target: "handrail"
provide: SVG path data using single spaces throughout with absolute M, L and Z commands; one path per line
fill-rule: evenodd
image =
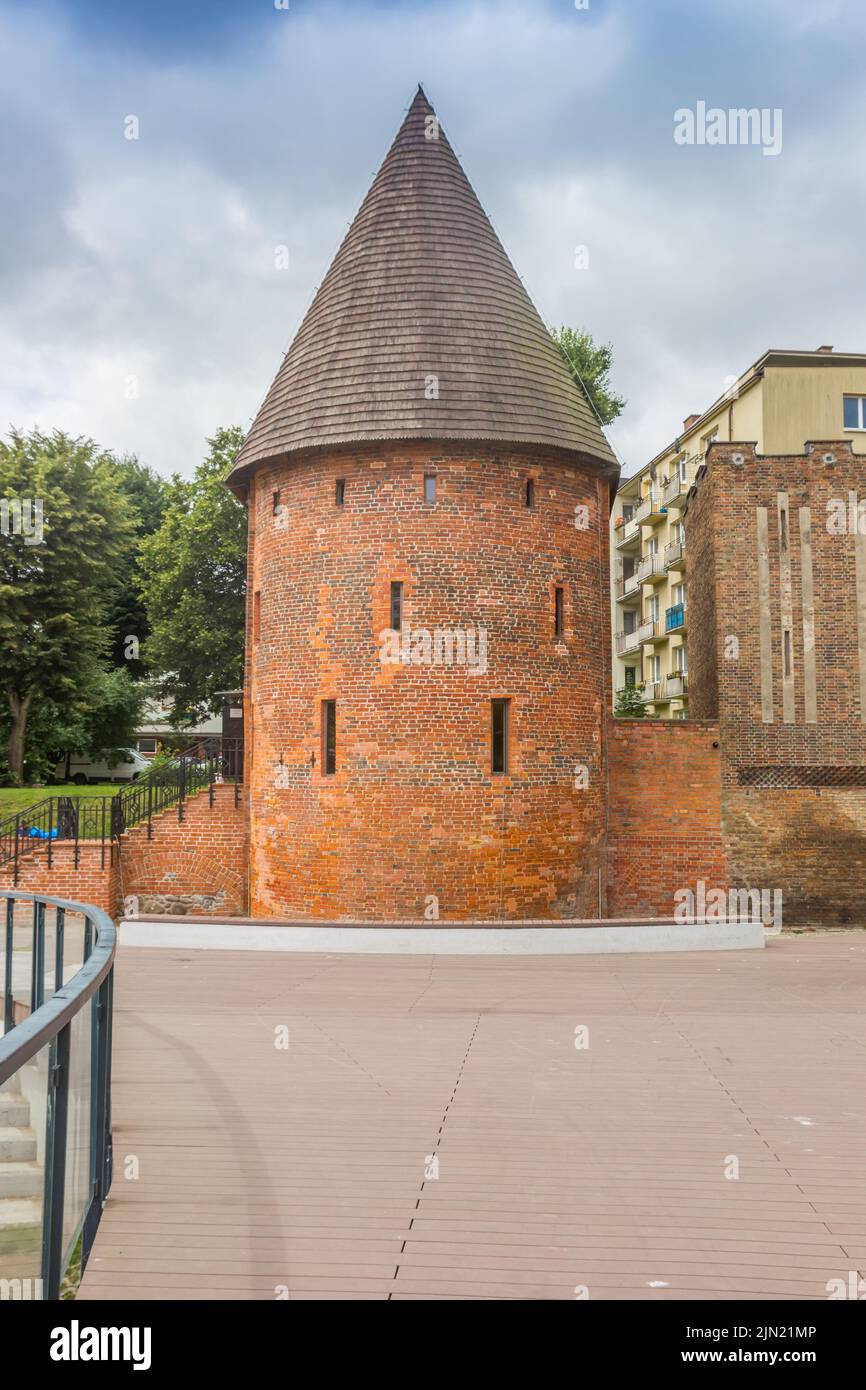
M 72 796 L 65 792 L 50 796 L 0 820 L 0 866 L 11 861 L 13 886 L 18 884 L 20 855 L 45 843 L 48 869 L 52 868 L 53 849 L 60 843 L 74 845 L 74 867 L 78 868 L 81 842 L 98 843 L 101 848 L 101 868 L 105 868 L 106 854 L 126 829 L 147 820 L 148 838 L 152 837 L 152 817 L 175 805 L 182 822 L 186 797 L 222 781 L 234 782 L 236 805 L 243 766 L 243 739 L 208 736 L 199 738 L 169 764 L 147 772 L 111 796 Z
M 0 890 L 0 901 L 38 903 L 59 908 L 64 912 L 78 912 L 97 929 L 97 938 L 87 959 L 68 983 L 55 992 L 50 1000 L 42 1004 L 23 1022 L 15 1026 L 0 1039 L 0 1086 L 57 1035 L 99 988 L 111 969 L 116 951 L 116 929 L 112 920 L 105 912 L 93 906 L 42 894 L 19 893 L 13 890 Z
M 59 1299 L 63 1276 L 80 1236 L 82 1269 L 86 1265 L 112 1178 L 111 1089 L 111 1054 L 113 1011 L 113 971 L 117 942 L 115 926 L 105 911 L 94 906 L 52 896 L 0 890 L 0 902 L 5 901 L 4 1037 L 0 1041 L 0 1085 L 10 1080 L 48 1047 L 44 1109 L 44 1167 L 41 1228 L 41 1294 L 49 1300 Z M 78 1058 L 73 1049 L 73 1022 L 89 1009 L 89 1042 L 84 1056 L 88 1071 L 89 1134 L 86 1202 L 73 1208 L 71 1232 L 67 1220 L 67 1188 L 66 1177 L 72 1065 Z M 32 904 L 31 1014 L 22 1023 L 14 1024 L 12 963 L 15 927 L 15 908 L 17 903 Z M 74 976 L 64 984 L 64 948 L 67 913 L 79 913 L 83 919 L 83 963 Z M 54 954 L 55 989 L 51 999 L 43 1003 L 46 971 L 46 908 L 54 908 L 55 949 Z M 2 1283 L 23 1283 L 17 1276 Z

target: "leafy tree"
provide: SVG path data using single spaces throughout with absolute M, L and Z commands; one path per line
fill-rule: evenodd
M 627 402 L 611 390 L 610 375 L 613 358 L 612 343 L 596 344 L 590 333 L 584 330 L 577 331 L 563 325 L 551 334 L 573 378 L 588 397 L 603 425 L 609 424 L 620 415 Z
M 625 686 L 617 692 L 614 709 L 614 716 L 620 718 L 642 718 L 647 715 L 640 688 L 635 684 Z
M 143 538 L 154 533 L 161 525 L 167 504 L 168 482 L 132 456 L 112 461 L 112 466 L 121 494 L 129 501 L 135 532 L 135 541 L 129 550 L 129 563 L 125 568 L 108 617 L 111 634 L 111 657 L 114 664 L 139 679 L 143 673 L 143 665 L 139 657 L 131 654 L 142 646 L 148 634 L 146 613 L 141 591 L 140 545 Z M 129 638 L 135 638 L 137 646 L 131 644 Z
M 142 652 L 160 698 L 170 703 L 169 718 L 174 724 L 218 710 L 221 703 L 214 692 L 238 687 L 242 681 L 247 537 L 246 513 L 222 481 L 245 436 L 239 427 L 220 428 L 209 442 L 209 452 L 191 481 L 175 476 L 169 485 L 165 513 L 160 528 L 141 542 L 142 593 L 150 632 Z
M 93 676 L 93 669 L 107 650 L 106 614 L 117 588 L 117 575 L 134 536 L 129 504 L 119 491 L 109 455 L 100 451 L 92 440 L 70 437 L 60 432 L 23 434 L 13 430 L 8 441 L 0 440 L 0 504 L 5 504 L 0 527 L 0 685 L 7 709 L 7 766 L 13 781 L 22 778 L 28 719 L 34 700 L 54 701 L 62 710 L 71 707 Z M 32 523 L 42 513 L 38 525 L 18 525 L 17 505 Z

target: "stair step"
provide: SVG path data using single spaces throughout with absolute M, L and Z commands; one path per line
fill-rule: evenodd
M 41 1199 L 27 1198 L 5 1198 L 0 1200 L 0 1231 L 14 1227 L 41 1227 L 43 1214 Z
M 30 1117 L 30 1109 L 29 1102 L 19 1094 L 0 1092 L 0 1129 L 9 1126 L 24 1128 L 29 1127 Z
M 28 1162 L 35 1159 L 37 1154 L 36 1138 L 32 1129 L 15 1126 L 0 1126 L 0 1163 L 15 1162 Z
M 0 1198 L 27 1198 L 42 1195 L 43 1174 L 41 1169 L 35 1162 L 12 1161 L 0 1163 Z

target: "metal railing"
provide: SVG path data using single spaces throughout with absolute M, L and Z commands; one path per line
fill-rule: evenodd
M 171 762 L 139 777 L 112 796 L 80 797 L 67 794 L 52 795 L 0 821 L 0 866 L 12 863 L 12 883 L 17 886 L 22 856 L 45 845 L 47 867 L 51 869 L 56 846 L 61 843 L 72 847 L 74 868 L 79 867 L 81 842 L 99 843 L 102 869 L 115 841 L 127 829 L 146 820 L 148 839 L 152 838 L 152 817 L 175 805 L 182 822 L 186 798 L 208 787 L 212 805 L 214 784 L 233 782 L 236 806 L 243 773 L 243 739 L 214 736 L 201 739 Z
M 148 839 L 152 838 L 152 817 L 176 804 L 179 822 L 184 820 L 185 799 L 207 787 L 212 805 L 214 786 L 221 783 L 233 783 L 235 804 L 239 804 L 239 793 L 243 772 L 243 740 L 217 737 L 203 739 L 169 765 L 147 774 L 118 793 L 112 800 L 112 838 L 117 839 L 125 830 L 146 821 Z
M 88 1258 L 112 1176 L 111 1102 L 110 1092 L 115 928 L 107 914 L 93 906 L 53 897 L 1 891 L 0 909 L 5 917 L 3 992 L 4 1035 L 0 1040 L 0 1101 L 29 1110 L 36 1136 L 36 1162 L 15 1165 L 14 1179 L 27 1178 L 31 1185 L 29 1204 L 38 1207 L 41 1195 L 41 1220 L 12 1227 L 0 1250 L 1 1296 L 60 1298 L 61 1281 L 80 1238 L 82 1270 Z M 29 976 L 29 998 L 25 1006 L 18 998 Z M 16 943 L 23 933 L 28 937 L 29 957 Z M 36 1295 L 30 1293 L 34 1269 L 39 1269 Z M 67 979 L 73 956 L 81 966 Z M 32 1121 L 33 1108 L 39 1109 L 39 1124 Z M 23 966 L 16 981 L 15 962 Z M 31 1188 L 41 1180 L 41 1194 Z

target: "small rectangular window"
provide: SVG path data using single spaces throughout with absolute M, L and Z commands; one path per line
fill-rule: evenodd
M 860 396 L 844 396 L 843 401 L 843 429 L 848 430 L 857 430 L 866 429 L 866 397 Z
M 531 508 L 534 506 L 535 496 L 535 485 L 534 480 L 528 479 L 526 482 L 525 499 L 525 504 L 527 508 Z
M 322 750 L 321 755 L 323 774 L 332 776 L 336 771 L 336 700 L 324 700 L 321 707 L 322 735 Z
M 562 587 L 557 586 L 554 591 L 554 605 L 555 609 L 554 616 L 554 632 L 556 637 L 562 637 L 564 632 L 564 592 Z
M 341 507 L 344 505 L 345 497 L 345 479 L 337 479 L 335 489 L 335 502 L 336 506 Z
M 426 503 L 435 503 L 436 499 L 436 475 L 430 474 L 424 476 L 424 499 Z
M 510 699 L 492 699 L 491 704 L 491 770 L 493 774 L 506 774 L 508 770 L 509 714 Z
M 281 497 L 280 490 L 274 490 L 272 498 L 272 505 L 273 515 L 278 516 L 281 510 L 280 497 Z
M 255 590 L 253 598 L 253 635 L 254 639 L 258 639 L 260 635 L 261 623 L 261 594 L 260 590 Z
M 138 751 L 147 754 L 152 754 L 156 752 L 156 738 L 140 738 L 138 741 Z
M 392 581 L 390 588 L 390 627 L 395 630 L 400 631 L 402 627 L 403 599 L 403 583 L 399 581 Z

